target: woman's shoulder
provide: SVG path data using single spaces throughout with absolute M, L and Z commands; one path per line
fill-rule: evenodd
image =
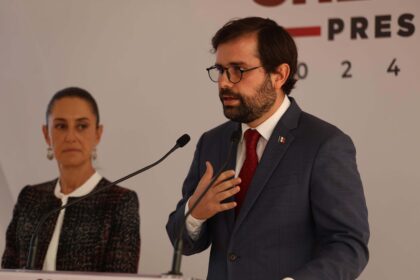
M 102 178 L 97 185 L 96 188 L 107 188 L 96 195 L 89 200 L 88 203 L 95 204 L 106 205 L 107 208 L 112 208 L 115 213 L 119 211 L 124 208 L 126 212 L 128 208 L 129 210 L 134 212 L 138 211 L 139 203 L 139 199 L 136 192 L 127 188 L 117 185 L 113 186 L 109 186 L 109 184 L 113 184 L 109 180 Z
M 132 197 L 137 197 L 137 193 L 134 191 L 128 188 L 117 185 L 113 185 L 103 192 L 110 195 Z M 108 186 L 113 183 L 111 182 L 105 178 L 102 178 L 99 182 L 97 186 L 99 188 L 103 188 Z
M 53 192 L 54 189 L 57 181 L 57 179 L 54 179 L 49 181 L 41 183 L 28 185 L 24 186 L 20 193 L 21 195 L 26 194 L 36 194 L 49 193 Z
M 28 185 L 24 186 L 20 192 L 18 198 L 18 203 L 22 204 L 22 203 L 34 201 L 40 201 L 44 199 L 48 199 L 49 197 L 53 195 L 55 186 L 57 181 L 57 179 L 41 183 Z

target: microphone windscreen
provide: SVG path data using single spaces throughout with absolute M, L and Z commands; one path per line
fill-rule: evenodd
M 187 134 L 182 135 L 179 139 L 178 137 L 178 140 L 176 142 L 176 144 L 180 147 L 182 147 L 186 145 L 190 140 L 190 136 Z

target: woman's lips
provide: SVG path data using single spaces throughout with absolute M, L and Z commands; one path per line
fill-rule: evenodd
M 64 153 L 73 152 L 79 152 L 82 150 L 78 149 L 70 148 L 72 149 L 64 149 L 63 151 Z

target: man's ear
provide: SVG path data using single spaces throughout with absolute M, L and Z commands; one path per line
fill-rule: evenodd
M 47 125 L 43 125 L 42 127 L 42 131 L 44 136 L 44 138 L 48 146 L 51 146 L 51 142 L 48 132 L 48 127 Z
M 283 63 L 276 68 L 275 72 L 271 74 L 272 84 L 277 93 L 278 92 L 286 82 L 289 77 L 290 73 L 290 67 L 287 63 Z

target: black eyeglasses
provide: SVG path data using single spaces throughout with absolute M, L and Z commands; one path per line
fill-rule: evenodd
M 206 69 L 210 78 L 212 81 L 217 83 L 220 79 L 220 78 L 224 73 L 226 70 L 227 77 L 230 82 L 235 84 L 240 82 L 244 73 L 261 67 L 263 66 L 258 66 L 246 69 L 234 65 L 229 67 L 224 67 L 220 65 L 215 65 Z

